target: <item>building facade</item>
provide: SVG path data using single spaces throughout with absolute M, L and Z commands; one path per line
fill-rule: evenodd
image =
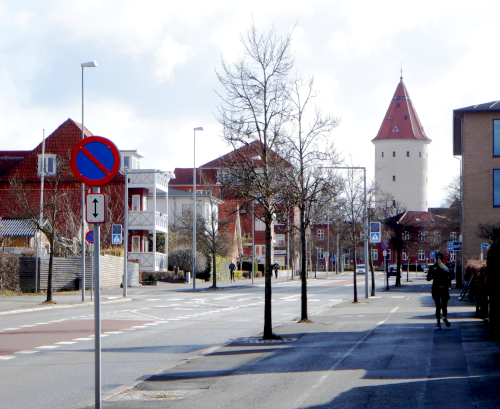
M 481 226 L 491 229 L 500 227 L 500 101 L 494 101 L 453 110 L 453 156 L 461 156 L 462 164 L 462 249 L 465 258 L 480 257 L 482 244 L 488 243 L 488 237 L 480 237 Z

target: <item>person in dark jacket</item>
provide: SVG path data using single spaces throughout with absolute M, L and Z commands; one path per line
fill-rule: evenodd
M 436 261 L 434 265 L 430 267 L 427 276 L 427 281 L 433 281 L 432 288 L 432 296 L 436 306 L 437 329 L 441 329 L 440 318 L 442 309 L 443 315 L 443 321 L 448 328 L 451 325 L 447 318 L 447 304 L 450 297 L 449 292 L 449 288 L 454 277 L 453 272 L 443 262 L 443 257 L 442 253 L 436 253 Z
M 231 282 L 235 282 L 235 272 L 236 266 L 232 261 L 230 265 L 229 264 L 230 274 L 230 280 Z

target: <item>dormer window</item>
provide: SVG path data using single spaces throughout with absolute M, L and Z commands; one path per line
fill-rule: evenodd
M 124 169 L 129 170 L 130 168 L 130 157 L 128 156 L 124 156 L 123 159 L 124 159 L 123 163 L 124 167 Z
M 44 157 L 44 163 L 42 166 L 42 155 L 38 155 L 38 166 L 37 175 L 41 177 L 42 175 L 43 169 L 44 171 L 44 176 L 53 176 L 57 175 L 57 156 L 59 155 L 51 154 L 45 154 Z

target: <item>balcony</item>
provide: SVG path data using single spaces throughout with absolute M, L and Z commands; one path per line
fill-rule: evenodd
M 157 189 L 166 192 L 168 191 L 168 185 L 170 177 L 169 174 L 154 170 L 134 170 L 127 173 L 129 180 L 128 187 L 131 188 L 139 187 L 148 188 L 151 192 L 153 189 Z
M 160 233 L 168 233 L 168 215 L 163 213 L 158 212 L 146 211 L 145 212 L 139 211 L 129 211 L 128 216 L 128 228 L 131 230 L 145 230 L 152 231 L 155 224 L 156 228 L 156 231 Z
M 162 253 L 144 252 L 128 252 L 128 260 L 139 260 L 140 266 L 140 271 L 163 272 L 167 271 L 168 265 L 168 259 L 167 255 Z

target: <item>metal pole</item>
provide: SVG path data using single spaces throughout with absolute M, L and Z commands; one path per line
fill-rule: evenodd
M 94 252 L 92 248 L 91 255 L 91 275 L 90 294 L 90 299 L 93 300 L 93 293 L 94 269 Z
M 328 278 L 329 266 L 330 253 L 329 242 L 329 235 L 330 231 L 329 218 L 329 210 L 327 210 L 327 249 L 327 253 L 326 270 L 326 274 Z
M 368 222 L 367 199 L 366 176 L 366 168 L 363 166 L 364 184 L 364 239 L 365 267 L 365 298 L 369 298 L 368 287 L 368 230 Z
M 192 265 L 193 275 L 193 291 L 197 290 L 196 289 L 196 209 L 196 180 L 195 149 L 196 141 L 195 143 L 196 130 L 194 130 L 193 156 L 193 214 L 193 256 L 192 254 L 193 261 Z
M 82 302 L 86 301 L 85 300 L 85 186 L 83 182 L 81 184 L 81 241 L 82 263 L 81 281 L 82 291 Z M 85 139 L 84 130 L 84 68 L 82 65 L 82 128 L 81 139 Z
M 95 272 L 94 279 L 95 296 L 94 305 L 94 318 L 95 322 L 94 328 L 95 350 L 95 409 L 101 409 L 101 330 L 100 307 L 100 224 L 94 222 L 94 268 Z M 93 193 L 100 193 L 100 188 L 95 186 L 93 189 Z
M 124 239 L 124 258 L 123 291 L 123 297 L 127 297 L 128 270 L 128 261 L 127 263 L 128 257 L 128 213 L 129 209 L 128 204 L 128 177 L 127 170 L 124 166 L 125 184 L 124 207 L 124 229 L 123 233 Z
M 44 186 L 45 164 L 45 131 L 43 128 L 42 150 L 41 173 L 40 201 L 40 210 L 39 223 L 41 224 L 43 220 L 43 198 Z M 39 292 L 38 291 L 38 275 L 39 271 L 38 266 L 39 247 L 38 243 L 38 239 L 39 235 L 37 230 L 35 233 L 36 260 L 35 267 L 35 293 Z
M 254 206 L 254 202 L 252 202 L 252 269 L 251 274 L 252 286 L 254 283 L 254 277 L 255 273 L 254 269 L 255 257 L 255 242 L 254 238 L 255 232 L 255 225 Z

